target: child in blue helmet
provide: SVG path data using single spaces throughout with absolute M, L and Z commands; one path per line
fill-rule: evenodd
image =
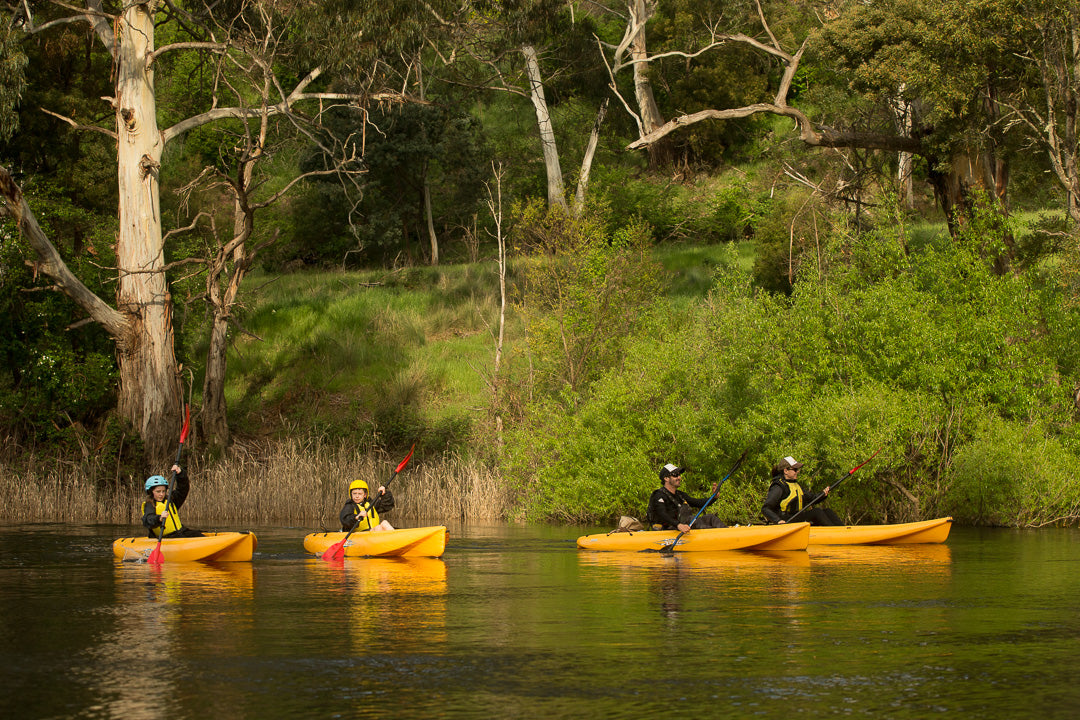
M 142 523 L 147 529 L 149 538 L 158 538 L 164 525 L 163 538 L 202 537 L 203 533 L 183 525 L 178 512 L 188 496 L 189 482 L 185 471 L 175 464 L 170 468 L 176 478 L 170 495 L 168 488 L 169 482 L 162 475 L 155 475 L 148 478 L 145 483 L 147 497 L 142 506 Z
M 368 501 L 368 485 L 364 480 L 358 479 L 349 484 L 350 499 L 343 507 L 339 515 L 343 531 L 355 530 L 360 532 L 394 530 L 393 526 L 387 521 L 379 517 L 380 512 L 387 512 L 393 508 L 395 503 L 392 495 L 386 487 L 380 486 L 377 491 L 374 501 Z

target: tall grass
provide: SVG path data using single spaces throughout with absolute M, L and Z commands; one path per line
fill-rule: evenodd
M 181 512 L 186 525 L 210 530 L 239 529 L 252 525 L 283 525 L 338 531 L 338 512 L 347 499 L 347 486 L 353 479 L 364 479 L 373 488 L 387 481 L 401 458 L 358 449 L 350 443 L 315 440 L 288 440 L 262 446 L 238 445 L 225 457 L 203 466 L 196 460 L 188 470 L 192 490 Z M 138 510 L 144 497 L 141 478 L 135 478 L 110 491 L 93 487 L 77 467 L 60 463 L 42 469 L 36 462 L 20 467 L 0 464 L 0 522 L 139 523 Z M 508 518 L 512 499 L 498 481 L 495 471 L 454 455 L 432 459 L 414 457 L 390 487 L 398 503 L 386 517 L 397 527 L 465 521 L 494 522 Z

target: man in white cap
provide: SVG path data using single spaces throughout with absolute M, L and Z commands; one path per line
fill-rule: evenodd
M 706 507 L 712 498 L 694 498 L 679 489 L 685 469 L 668 463 L 659 470 L 661 486 L 651 494 L 648 505 L 647 518 L 653 530 L 675 530 L 686 532 L 690 530 L 690 522 L 698 509 Z M 694 522 L 696 528 L 722 528 L 727 526 L 715 515 L 702 513 Z M 717 490 L 713 485 L 712 494 Z
M 797 515 L 796 521 L 809 522 L 813 525 L 822 525 L 835 526 L 844 524 L 837 514 L 830 509 L 821 507 L 815 504 L 829 494 L 831 487 L 826 487 L 823 492 L 811 496 L 798 481 L 798 474 L 804 464 L 787 455 L 773 468 L 771 481 L 762 510 L 762 514 L 770 524 L 783 524 Z M 804 507 L 814 504 L 804 511 Z

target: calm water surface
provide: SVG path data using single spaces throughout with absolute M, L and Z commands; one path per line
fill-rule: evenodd
M 574 538 L 599 528 L 452 527 L 445 558 L 407 561 L 350 559 L 341 564 L 324 563 L 302 553 L 303 528 L 258 527 L 259 549 L 253 562 L 218 565 L 118 563 L 111 558 L 111 540 L 134 532 L 129 526 L 0 525 L 0 718 L 260 718 L 604 718 L 679 717 L 1074 718 L 1080 715 L 1080 533 L 1074 530 L 1011 531 L 956 528 L 945 546 L 831 548 L 770 556 L 747 554 L 602 554 L 576 551 Z

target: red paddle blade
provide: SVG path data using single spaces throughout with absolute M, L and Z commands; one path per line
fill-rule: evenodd
M 868 458 L 864 462 L 853 468 L 849 471 L 848 475 L 854 474 L 855 472 L 868 463 L 873 459 L 883 450 L 883 445 L 872 455 Z
M 190 427 L 190 406 L 185 403 L 185 417 L 180 438 L 180 444 L 183 445 L 189 433 Z
M 415 442 L 411 448 L 409 454 L 401 462 L 396 468 L 395 473 L 399 473 L 405 466 L 409 460 L 412 456 L 415 448 Z
M 159 565 L 164 561 L 160 540 L 153 550 L 147 558 L 147 562 L 150 564 Z
M 328 562 L 332 561 L 343 560 L 344 556 L 344 550 L 345 538 L 331 546 L 322 554 L 321 559 Z

